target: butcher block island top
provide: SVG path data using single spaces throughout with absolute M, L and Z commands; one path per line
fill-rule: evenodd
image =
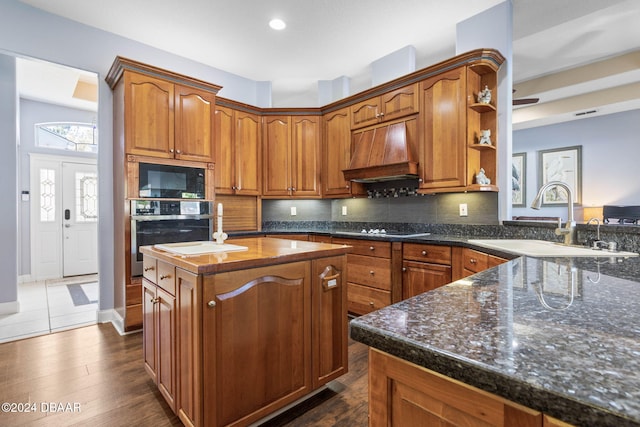
M 178 267 L 197 274 L 217 273 L 295 261 L 299 261 L 322 257 L 345 254 L 349 246 L 331 244 L 263 237 L 251 237 L 231 240 L 234 246 L 245 246 L 248 250 L 234 250 L 226 252 L 218 252 L 189 255 L 182 255 L 174 253 L 152 246 L 144 246 L 140 248 L 142 253 L 173 264 Z
M 221 252 L 209 242 L 171 245 L 143 247 L 143 352 L 145 369 L 171 408 L 186 426 L 245 426 L 262 421 L 312 395 L 331 381 L 347 372 L 348 321 L 347 312 L 346 254 L 348 246 L 273 238 L 253 237 L 232 240 L 227 251 Z

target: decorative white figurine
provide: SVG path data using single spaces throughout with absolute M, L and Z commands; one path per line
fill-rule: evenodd
M 479 144 L 487 145 L 491 145 L 492 143 L 490 136 L 491 136 L 491 132 L 488 128 L 487 130 L 481 130 L 481 137 L 479 141 Z
M 480 168 L 480 170 L 477 175 L 476 173 L 475 179 L 476 177 L 476 183 L 480 185 L 488 185 L 492 182 L 491 181 L 485 174 L 484 168 Z
M 491 90 L 487 87 L 489 86 L 485 86 L 485 88 L 478 93 L 477 97 L 477 101 L 478 103 L 489 104 L 491 101 Z

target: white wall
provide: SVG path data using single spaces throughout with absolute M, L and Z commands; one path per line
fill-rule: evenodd
M 17 96 L 15 80 L 16 68 L 15 59 L 4 55 L 0 55 L 0 143 L 3 149 L 3 154 L 0 158 L 0 200 L 3 200 L 0 204 L 0 238 L 3 243 L 0 247 L 0 270 L 2 274 L 0 278 L 0 313 L 10 312 L 17 309 L 17 259 L 16 255 L 17 241 L 17 196 L 16 192 L 17 178 L 17 157 L 16 136 Z
M 539 186 L 537 168 L 539 150 L 582 145 L 582 206 L 623 205 L 640 205 L 640 180 L 636 175 L 640 167 L 638 161 L 640 157 L 640 110 L 631 111 L 583 119 L 541 127 L 517 131 L 513 132 L 513 153 L 526 152 L 526 205 L 530 206 Z M 567 207 L 543 207 L 538 211 L 527 208 L 513 208 L 513 216 L 550 216 L 567 218 Z M 581 218 L 580 212 L 576 212 L 577 219 Z

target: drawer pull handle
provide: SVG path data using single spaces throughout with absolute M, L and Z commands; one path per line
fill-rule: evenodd
M 476 264 L 477 262 L 477 260 L 473 258 L 471 258 L 470 261 L 471 264 Z
M 160 277 L 160 281 L 161 280 L 167 279 L 171 277 L 171 275 L 161 275 Z
M 369 302 L 370 307 L 374 307 L 374 302 Z
M 212 300 L 207 303 L 208 307 L 212 308 L 216 306 L 216 302 L 213 300 Z
M 421 252 L 423 256 L 426 256 L 427 255 L 427 251 L 425 250 L 424 250 Z
M 144 267 L 144 271 L 146 272 L 147 271 L 151 271 L 155 270 L 155 267 L 151 266 L 147 266 L 149 267 Z
M 370 271 L 369 273 L 370 275 L 374 275 L 376 273 L 374 271 Z
M 371 246 L 370 245 L 369 250 L 374 251 L 375 249 L 375 247 Z
M 157 304 L 159 302 L 159 298 L 154 298 L 149 301 L 153 304 Z

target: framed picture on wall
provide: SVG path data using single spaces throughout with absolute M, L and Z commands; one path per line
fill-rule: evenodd
M 526 207 L 526 153 L 514 153 L 512 156 L 512 206 L 517 207 Z
M 577 204 L 581 204 L 581 187 L 582 183 L 581 172 L 581 146 L 568 147 L 538 151 L 538 181 L 539 187 L 551 181 L 561 181 L 566 183 L 573 191 L 573 202 Z M 542 206 L 558 206 L 567 205 L 567 193 L 562 187 L 554 186 L 548 189 L 543 196 Z

